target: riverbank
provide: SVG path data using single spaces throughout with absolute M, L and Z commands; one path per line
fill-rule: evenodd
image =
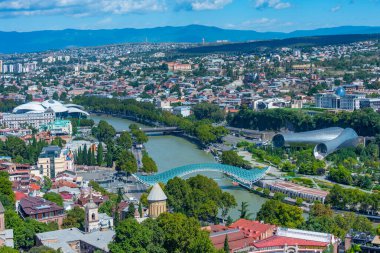
M 143 128 L 147 126 L 154 127 L 164 127 L 166 126 L 157 122 L 153 122 L 145 119 L 138 118 L 134 116 L 129 116 L 121 114 L 110 114 L 95 112 L 89 112 L 99 117 L 104 117 L 102 116 L 116 118 L 128 120 L 141 125 L 139 126 Z M 207 149 L 208 147 L 203 144 L 203 143 L 199 141 L 199 139 L 194 136 L 189 135 L 184 132 L 172 132 L 174 133 L 170 133 L 170 135 L 178 136 L 186 139 L 191 142 L 192 142 L 198 146 L 202 149 Z M 128 129 L 124 129 L 120 130 L 116 129 L 116 131 L 123 131 Z

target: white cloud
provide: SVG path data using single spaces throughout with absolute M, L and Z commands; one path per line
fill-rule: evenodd
M 340 10 L 341 9 L 341 5 L 338 5 L 334 6 L 332 9 L 331 7 L 331 12 L 336 12 Z
M 284 2 L 281 0 L 255 0 L 255 7 L 259 9 L 267 8 L 282 9 L 288 8 L 291 6 L 290 2 Z
M 0 17 L 6 17 L 40 15 L 55 15 L 59 14 L 70 15 L 74 17 L 81 17 L 99 14 L 116 14 L 120 15 L 130 13 L 139 13 L 164 11 L 170 8 L 175 9 L 184 9 L 197 11 L 206 10 L 213 10 L 220 9 L 233 1 L 234 0 L 0 0 Z
M 106 13 L 117 14 L 136 13 L 158 11 L 166 10 L 166 0 L 0 0 L 0 16 L 36 15 L 41 15 L 64 14 L 71 15 L 79 17 L 93 14 Z
M 274 19 L 264 18 L 259 18 L 261 19 L 250 20 L 243 22 L 242 25 L 247 27 L 252 26 L 258 25 L 261 26 L 267 26 L 273 24 L 278 20 Z
M 243 22 L 239 23 L 234 23 L 236 24 L 230 23 L 224 25 L 225 28 L 234 29 L 250 30 L 254 30 L 260 32 L 274 31 L 275 29 L 276 31 L 283 30 L 288 30 L 290 26 L 291 27 L 295 25 L 293 22 L 287 21 L 289 22 L 285 22 L 272 18 L 262 17 L 262 18 L 247 20 Z
M 203 1 L 195 0 L 197 1 L 192 1 L 191 5 L 193 10 L 211 10 L 220 9 L 224 7 L 226 5 L 232 2 L 232 0 L 209 0 Z
M 103 25 L 112 23 L 112 21 L 113 21 L 111 17 L 107 17 L 103 19 L 102 19 L 97 22 L 98 25 Z
M 174 6 L 175 4 L 175 9 L 180 10 L 192 10 L 196 11 L 209 10 L 214 10 L 221 9 L 225 6 L 233 1 L 234 0 L 176 0 Z

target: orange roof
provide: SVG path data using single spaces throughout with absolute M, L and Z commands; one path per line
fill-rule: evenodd
M 67 187 L 74 188 L 79 188 L 78 185 L 72 182 L 67 181 L 63 180 L 58 180 L 60 181 L 56 181 L 53 185 L 53 188 L 57 188 L 65 186 Z
M 30 189 L 36 191 L 40 190 L 41 187 L 39 185 L 35 184 L 31 183 L 33 184 L 30 184 Z

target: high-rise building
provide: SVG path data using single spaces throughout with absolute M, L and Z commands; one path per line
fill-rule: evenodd
M 4 61 L 0 60 L 0 73 L 4 72 L 3 71 L 3 62 Z
M 23 71 L 23 64 L 19 63 L 16 65 L 16 72 L 18 73 L 22 73 Z
M 4 64 L 2 68 L 2 73 L 7 73 L 8 71 L 8 65 L 6 65 Z

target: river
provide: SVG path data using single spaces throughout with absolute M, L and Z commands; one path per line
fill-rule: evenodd
M 198 146 L 181 137 L 169 135 L 160 135 L 158 136 L 149 136 L 149 141 L 145 145 L 148 152 L 155 161 L 160 172 L 183 165 L 199 163 L 216 163 L 212 155 L 198 148 Z M 238 186 L 233 186 L 232 181 L 220 173 L 208 172 L 210 173 L 201 173 L 207 176 L 214 178 L 220 187 L 225 191 L 229 192 L 235 197 L 238 204 L 238 207 L 230 211 L 230 214 L 233 219 L 237 219 L 239 214 L 238 209 L 242 201 L 248 202 L 250 211 L 253 215 L 253 219 L 261 206 L 266 200 L 266 199 L 253 193 L 248 192 L 247 190 Z M 110 124 L 118 131 L 126 130 L 133 121 L 104 115 L 91 115 L 91 117 L 96 123 L 101 120 L 105 120 Z M 138 124 L 142 127 L 145 125 Z

